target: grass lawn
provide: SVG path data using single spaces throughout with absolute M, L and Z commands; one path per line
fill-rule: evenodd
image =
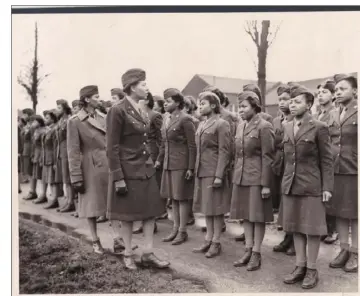
M 21 294 L 28 294 L 41 293 L 45 294 L 104 293 L 200 293 L 207 292 L 204 284 L 200 281 L 191 278 L 185 279 L 178 276 L 170 269 L 166 271 L 159 271 L 151 269 L 144 269 L 136 271 L 127 271 L 120 259 L 109 255 L 98 255 L 93 253 L 91 246 L 82 243 L 58 231 L 36 223 L 19 219 L 19 245 L 20 275 L 19 282 Z

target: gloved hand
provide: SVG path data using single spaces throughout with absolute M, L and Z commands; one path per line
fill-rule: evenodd
M 126 195 L 126 194 L 128 191 L 126 184 L 124 180 L 120 180 L 115 182 L 115 189 L 116 195 L 120 197 Z

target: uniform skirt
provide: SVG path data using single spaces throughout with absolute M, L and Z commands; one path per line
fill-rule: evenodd
M 333 195 L 329 203 L 326 204 L 326 210 L 327 214 L 333 216 L 346 219 L 358 219 L 358 175 L 341 175 L 335 174 L 334 179 L 334 190 Z
M 62 179 L 63 175 L 62 177 L 62 163 L 61 159 L 57 159 L 56 161 L 56 165 L 54 171 L 54 182 L 58 184 L 63 182 Z
M 33 164 L 32 177 L 33 179 L 40 180 L 42 179 L 42 165 L 41 167 L 39 163 L 35 163 Z
M 62 158 L 61 159 L 62 180 L 62 183 L 67 184 L 71 184 L 70 178 L 69 165 L 68 158 L 64 157 Z
M 194 179 L 188 180 L 185 179 L 186 171 L 188 170 L 163 170 L 162 176 L 161 187 L 160 192 L 162 197 L 166 199 L 183 200 L 188 200 L 193 198 L 194 190 Z
M 304 196 L 282 195 L 282 199 L 281 203 L 278 223 L 282 226 L 285 232 L 296 232 L 308 235 L 328 235 L 327 229 L 325 207 L 323 202 L 321 196 Z
M 195 187 L 193 207 L 193 212 L 205 214 L 203 215 L 208 216 L 216 216 L 225 214 L 229 212 L 230 206 L 230 188 L 228 178 L 224 178 L 223 182 L 223 186 L 219 188 L 213 188 L 214 177 L 206 177 L 202 178 L 195 178 Z
M 122 196 L 117 196 L 115 192 L 114 182 L 110 176 L 109 183 L 107 206 L 107 216 L 109 220 L 132 221 L 141 221 L 160 216 L 165 212 L 165 205 L 164 201 L 161 197 L 155 174 L 148 179 L 138 180 L 129 180 L 125 179 L 128 191 L 126 195 Z
M 55 172 L 53 166 L 54 165 L 44 165 L 42 169 L 42 180 L 44 183 L 45 184 L 51 184 L 49 185 L 55 184 Z
M 31 160 L 29 156 L 22 156 L 22 173 L 25 175 L 30 175 L 31 177 L 32 171 L 32 164 Z
M 247 220 L 251 222 L 273 222 L 273 217 L 272 202 L 271 197 L 263 199 L 261 194 L 262 186 L 244 186 L 233 184 L 231 202 L 230 215 L 231 219 L 242 219 Z

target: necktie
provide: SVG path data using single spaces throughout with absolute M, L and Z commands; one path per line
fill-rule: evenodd
M 169 126 L 171 118 L 171 115 L 167 116 L 167 117 L 165 121 L 165 127 L 167 128 Z
M 340 121 L 343 121 L 344 117 L 346 113 L 346 108 L 343 108 L 341 113 L 340 116 Z
M 294 135 L 295 137 L 300 127 L 301 123 L 302 122 L 298 122 L 294 124 Z

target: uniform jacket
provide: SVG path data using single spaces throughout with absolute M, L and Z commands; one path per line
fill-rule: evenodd
M 322 194 L 322 191 L 333 191 L 334 174 L 329 133 L 328 128 L 325 123 L 313 119 L 309 113 L 305 113 L 296 136 L 294 136 L 294 122 L 289 122 L 284 124 L 284 137 L 283 141 L 284 147 L 284 172 L 282 182 L 282 193 L 288 195 L 311 196 L 318 196 Z
M 71 183 L 84 182 L 85 193 L 81 195 L 84 201 L 87 201 L 89 207 L 93 204 L 97 204 L 97 201 L 106 200 L 108 187 L 108 173 L 109 171 L 108 160 L 106 156 L 106 134 L 105 125 L 97 119 L 92 117 L 84 110 L 80 110 L 77 114 L 70 117 L 67 121 L 67 146 L 70 177 Z
M 230 127 L 230 131 L 233 138 L 235 135 L 237 126 L 239 122 L 239 119 L 236 117 L 237 116 L 228 110 L 224 108 L 221 109 L 220 118 L 221 118 L 228 122 Z
M 256 186 L 260 185 L 264 187 L 270 187 L 272 176 L 272 164 L 274 157 L 275 150 L 274 141 L 274 131 L 272 125 L 268 122 L 261 118 L 259 113 L 252 118 L 245 127 L 246 122 L 243 122 L 238 125 L 235 138 L 235 163 L 233 177 L 233 183 L 245 186 Z
M 260 112 L 260 116 L 265 120 L 271 123 L 272 125 L 273 123 L 273 117 L 269 114 L 264 112 Z
M 23 151 L 23 129 L 18 126 L 18 154 L 21 155 L 22 155 Z
M 330 119 L 330 114 L 335 108 L 335 107 L 331 105 L 329 108 L 330 109 L 324 110 L 322 113 L 321 111 L 313 115 L 314 119 L 321 121 L 327 124 L 329 124 L 328 123 Z
M 159 162 L 163 164 L 163 169 L 168 170 L 193 170 L 195 165 L 196 155 L 195 132 L 195 127 L 191 117 L 182 111 L 171 114 L 168 126 L 165 119 L 161 130 L 162 134 L 162 142 L 158 159 Z
M 23 147 L 22 156 L 24 156 L 31 157 L 32 151 L 32 135 L 33 133 L 29 125 L 26 125 L 23 129 L 23 139 L 22 144 L 23 142 Z
M 42 161 L 43 165 L 53 165 L 55 164 L 56 156 L 56 140 L 55 125 L 51 126 L 49 126 L 45 127 L 45 130 L 42 137 L 42 154 L 41 152 L 42 157 Z
M 280 176 L 281 176 L 283 172 L 284 160 L 283 141 L 284 131 L 284 127 L 283 125 L 286 121 L 284 115 L 280 115 L 275 118 L 274 117 L 273 124 L 275 136 L 275 155 L 272 167 L 273 167 L 273 171 L 275 175 Z
M 356 175 L 358 174 L 357 157 L 358 138 L 357 127 L 358 119 L 357 104 L 357 100 L 354 99 L 348 106 L 344 117 L 342 121 L 340 121 L 340 108 L 336 108 L 330 112 L 330 118 L 328 122 L 334 160 L 334 168 L 335 174 Z
M 69 118 L 69 116 L 64 116 L 66 117 L 61 117 L 56 126 L 56 131 L 57 147 L 57 159 L 65 158 L 69 157 L 67 155 L 67 122 Z
M 111 180 L 116 181 L 124 179 L 147 179 L 155 174 L 155 167 L 147 165 L 149 160 L 150 154 L 147 148 L 148 134 L 148 123 L 125 97 L 111 108 L 106 116 L 107 134 L 107 155 L 109 163 Z
M 32 140 L 32 162 L 35 163 L 42 163 L 43 159 L 43 154 L 42 144 L 43 138 L 45 131 L 45 127 L 38 127 L 34 132 L 34 134 Z
M 218 114 L 208 121 L 201 122 L 197 130 L 195 138 L 197 150 L 195 168 L 195 175 L 200 178 L 203 177 L 211 177 L 224 178 L 225 173 L 230 161 L 230 147 L 231 143 L 230 126 L 228 122 L 220 118 Z
M 148 150 L 150 154 L 151 160 L 155 163 L 159 154 L 159 152 L 161 144 L 161 129 L 163 121 L 162 116 L 161 114 L 155 111 L 151 110 L 148 113 L 149 126 L 147 145 L 148 143 Z

